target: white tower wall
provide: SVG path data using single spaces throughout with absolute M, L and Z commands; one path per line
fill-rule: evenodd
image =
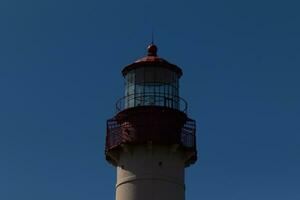
M 151 145 L 146 146 L 125 146 L 121 152 L 118 161 L 117 172 L 116 195 L 116 200 L 185 200 L 184 170 L 184 157 L 182 152 L 176 149 L 176 147 Z

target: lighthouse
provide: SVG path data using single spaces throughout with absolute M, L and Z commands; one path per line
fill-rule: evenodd
M 152 44 L 148 46 L 146 56 L 124 67 L 122 71 L 125 85 L 124 92 L 124 96 L 116 102 L 116 115 L 107 121 L 107 126 L 105 150 L 105 154 L 106 160 L 116 168 L 116 200 L 185 200 L 185 169 L 196 162 L 197 158 L 196 139 L 196 121 L 188 117 L 188 106 L 186 101 L 180 97 L 179 84 L 179 80 L 183 74 L 181 68 L 159 57 L 157 53 L 158 49 L 156 45 Z

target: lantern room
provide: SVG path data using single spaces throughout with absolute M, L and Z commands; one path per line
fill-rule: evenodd
M 125 109 L 140 106 L 160 106 L 181 110 L 186 110 L 186 104 L 183 99 L 179 98 L 179 79 L 182 74 L 182 70 L 178 67 L 157 56 L 157 47 L 152 44 L 148 46 L 148 55 L 132 64 L 125 67 L 122 72 L 125 80 L 125 95 L 120 101 L 118 106 L 119 111 Z

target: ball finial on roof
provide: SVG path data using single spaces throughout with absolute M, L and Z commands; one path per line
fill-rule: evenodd
M 148 49 L 148 56 L 157 56 L 157 50 L 158 50 L 156 45 L 154 45 L 153 43 L 149 45 L 147 49 Z

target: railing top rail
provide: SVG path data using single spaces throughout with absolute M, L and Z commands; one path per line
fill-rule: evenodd
M 186 101 L 182 98 L 178 96 L 169 95 L 157 93 L 144 93 L 138 94 L 140 93 L 136 93 L 134 94 L 128 95 L 121 98 L 116 102 L 116 111 L 119 112 L 129 108 L 141 106 L 158 106 L 171 108 L 179 110 L 185 113 L 187 113 L 188 105 Z

